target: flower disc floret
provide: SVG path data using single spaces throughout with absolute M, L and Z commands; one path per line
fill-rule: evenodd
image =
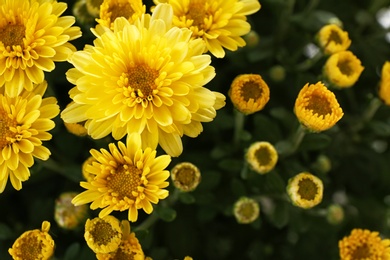
M 127 134 L 138 133 L 142 135 L 142 147 L 155 149 L 158 144 L 171 156 L 179 156 L 183 150 L 181 136 L 197 137 L 203 131 L 202 122 L 212 121 L 216 115 L 216 111 L 225 105 L 225 96 L 204 87 L 215 75 L 215 70 L 210 64 L 211 56 L 203 54 L 203 45 L 201 40 L 191 40 L 191 31 L 171 26 L 172 16 L 171 6 L 162 3 L 156 9 L 151 17 L 147 14 L 138 19 L 132 24 L 124 18 L 116 18 L 113 30 L 98 25 L 94 32 L 97 38 L 94 42 L 94 46 L 89 46 L 82 51 L 76 52 L 72 57 L 71 62 L 75 67 L 67 71 L 67 77 L 70 82 L 76 85 L 69 93 L 74 103 L 64 110 L 61 115 L 65 122 L 72 123 L 86 121 L 85 126 L 92 138 L 98 139 L 111 134 L 115 139 L 119 140 Z
M 13 187 L 17 190 L 22 189 L 22 182 L 28 180 L 30 175 L 30 168 L 34 163 L 34 157 L 45 161 L 50 157 L 50 150 L 42 145 L 42 141 L 46 141 L 51 139 L 52 135 L 48 132 L 56 126 L 52 119 L 59 114 L 59 108 L 57 101 L 54 97 L 42 98 L 43 93 L 45 93 L 48 84 L 44 81 L 42 84 L 34 85 L 33 92 L 23 90 L 19 96 L 15 97 L 10 97 L 5 94 L 5 89 L 0 87 L 0 193 L 4 191 L 7 182 L 9 178 Z
M 310 84 L 308 83 L 301 89 L 295 102 L 294 111 L 298 119 L 302 125 L 311 131 L 315 132 L 319 132 L 324 131 L 334 126 L 343 116 L 343 112 L 333 92 L 332 92 L 321 82 L 314 84 Z
M 138 209 L 142 209 L 149 215 L 153 210 L 152 203 L 157 204 L 159 200 L 168 197 L 168 191 L 164 189 L 170 184 L 166 181 L 169 176 L 169 171 L 165 170 L 171 161 L 170 156 L 166 155 L 156 156 L 156 151 L 149 148 L 142 150 L 140 137 L 136 134 L 132 134 L 127 139 L 126 145 L 119 141 L 117 146 L 112 143 L 109 146 L 109 151 L 103 149 L 90 151 L 95 160 L 86 166 L 86 171 L 96 176 L 88 182 L 81 182 L 80 185 L 87 190 L 76 196 L 72 201 L 76 206 L 92 202 L 91 209 L 104 208 L 99 214 L 100 218 L 108 215 L 113 211 L 123 211 L 128 210 L 128 219 L 133 222 L 137 220 L 138 216 Z
M 236 51 L 238 47 L 242 47 L 246 44 L 242 36 L 250 32 L 251 27 L 247 20 L 247 16 L 256 13 L 261 7 L 259 0 L 192 0 L 188 1 L 172 0 L 154 0 L 154 3 L 168 3 L 172 5 L 174 15 L 173 24 L 181 28 L 189 28 L 192 32 L 192 37 L 202 39 L 206 44 L 205 51 L 210 51 L 216 58 L 223 58 L 225 55 L 225 49 L 232 51 Z
M 380 237 L 378 232 L 372 231 L 365 229 L 353 229 L 350 235 L 345 237 L 339 241 L 339 254 L 341 260 L 364 259 L 372 259 L 385 260 L 390 259 L 390 239 L 383 239 Z
M 62 61 L 66 61 L 72 53 L 76 50 L 74 46 L 68 42 L 81 36 L 80 28 L 72 26 L 75 22 L 75 17 L 67 16 L 60 17 L 65 11 L 67 7 L 67 3 L 59 3 L 53 0 L 46 1 L 42 0 L 27 0 L 23 1 L 1 0 L 0 5 L 0 86 L 6 89 L 5 92 L 8 96 L 14 97 L 20 94 L 23 89 L 31 91 L 34 84 L 38 84 L 44 82 L 44 71 L 52 71 L 55 67 L 54 62 Z

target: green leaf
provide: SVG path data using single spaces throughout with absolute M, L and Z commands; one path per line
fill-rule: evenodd
M 157 208 L 156 206 L 156 212 L 160 218 L 164 221 L 169 222 L 173 221 L 175 219 L 177 215 L 176 210 L 175 210 L 172 208 L 170 208 L 162 206 L 158 206 Z
M 381 137 L 386 137 L 390 136 L 390 126 L 389 124 L 382 121 L 371 121 L 370 123 L 369 121 L 368 127 L 377 135 Z
M 299 149 L 302 150 L 320 150 L 326 148 L 330 143 L 332 139 L 331 137 L 325 134 L 319 133 L 310 133 L 312 134 L 307 134 L 304 138 L 301 144 Z
M 231 190 L 233 194 L 237 197 L 245 196 L 247 193 L 246 188 L 243 182 L 240 180 L 236 178 L 233 178 L 230 183 Z
M 80 248 L 80 244 L 78 243 L 72 243 L 67 249 L 64 256 L 63 260 L 72 260 L 77 259 L 78 254 L 79 256 Z
M 271 217 L 271 221 L 278 229 L 282 228 L 288 224 L 289 220 L 289 210 L 290 204 L 287 203 L 282 201 L 279 201 L 275 203 L 275 207 L 273 212 L 270 217 Z
M 5 224 L 0 222 L 0 240 L 6 240 L 12 238 L 13 234 L 12 230 Z
M 179 199 L 182 203 L 187 204 L 191 204 L 195 203 L 196 199 L 195 198 L 191 193 L 185 192 L 181 192 L 179 195 Z

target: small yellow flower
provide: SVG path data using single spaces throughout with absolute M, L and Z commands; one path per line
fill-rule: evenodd
M 141 245 L 136 237 L 134 232 L 130 232 L 130 224 L 126 219 L 121 222 L 122 235 L 122 239 L 117 249 L 109 253 L 97 253 L 96 256 L 98 260 L 120 260 L 124 259 L 131 260 L 145 260 L 145 256 L 143 251 Z
M 238 223 L 243 224 L 248 224 L 253 222 L 257 219 L 258 219 L 260 212 L 260 207 L 258 203 L 258 202 L 253 199 L 246 197 L 241 197 L 240 199 L 236 201 L 233 208 L 233 212 L 236 219 Z
M 84 237 L 88 245 L 93 252 L 98 253 L 109 253 L 115 251 L 119 246 L 121 242 L 123 234 L 121 229 L 119 220 L 112 216 L 110 215 L 101 218 L 87 219 L 85 226 L 85 230 Z
M 390 239 L 381 239 L 378 232 L 373 232 L 369 230 L 365 229 L 353 229 L 350 235 L 346 237 L 339 241 L 339 251 L 340 259 L 342 260 L 367 259 L 372 260 L 376 259 L 381 260 L 386 260 L 390 259 Z
M 343 116 L 343 112 L 333 92 L 327 89 L 325 85 L 321 82 L 314 84 L 307 84 L 303 87 L 299 93 L 295 103 L 294 111 L 300 123 L 311 131 L 316 132 L 324 131 L 334 126 Z
M 262 110 L 269 100 L 270 96 L 270 91 L 268 86 L 261 76 L 257 74 L 243 74 L 236 77 L 233 81 L 229 90 L 229 95 L 232 102 L 236 109 L 244 114 L 248 115 Z
M 327 209 L 327 213 L 326 218 L 329 223 L 335 225 L 339 224 L 343 221 L 344 217 L 344 210 L 342 206 L 338 204 L 331 204 Z
M 141 17 L 146 11 L 146 6 L 142 4 L 142 0 L 104 0 L 100 7 L 100 19 L 97 19 L 97 22 L 102 25 L 108 27 L 112 29 L 114 28 L 114 23 L 115 19 L 119 17 L 123 17 L 127 19 L 131 24 L 137 19 Z
M 185 259 L 183 260 L 193 260 L 193 258 L 189 256 L 187 256 L 183 258 Z
M 37 229 L 24 232 L 14 243 L 12 247 L 8 251 L 14 260 L 45 260 L 50 259 L 53 254 L 55 245 L 54 241 L 48 232 L 49 232 L 50 228 L 50 222 L 46 221 L 42 222 L 41 230 Z
M 80 224 L 85 222 L 88 213 L 88 209 L 87 205 L 82 205 L 77 207 L 72 204 L 71 201 L 77 194 L 76 192 L 64 192 L 57 198 L 55 202 L 55 206 L 54 217 L 56 222 L 61 228 L 65 229 L 69 229 L 71 230 L 77 228 Z
M 334 87 L 341 88 L 345 88 L 352 87 L 356 83 L 365 67 L 361 66 L 361 61 L 350 51 L 342 51 L 331 55 L 326 62 L 324 66 L 324 74 L 327 79 Z
M 278 160 L 278 154 L 276 150 L 272 144 L 268 142 L 256 142 L 251 144 L 246 153 L 246 160 L 249 164 L 252 169 L 258 173 L 265 174 L 271 171 L 275 166 Z
M 183 162 L 174 166 L 172 170 L 171 171 L 171 178 L 175 187 L 182 191 L 187 192 L 192 191 L 197 187 L 200 182 L 201 178 L 200 170 L 194 164 L 187 162 Z
M 81 182 L 80 185 L 87 190 L 76 196 L 72 201 L 76 206 L 92 202 L 90 209 L 104 208 L 99 212 L 99 217 L 103 217 L 108 215 L 113 211 L 123 211 L 128 210 L 128 219 L 133 222 L 137 220 L 138 216 L 138 209 L 143 209 L 148 215 L 153 211 L 153 207 L 151 203 L 157 204 L 159 200 L 166 198 L 169 191 L 164 189 L 170 184 L 166 181 L 169 176 L 169 171 L 165 170 L 171 160 L 170 155 L 163 155 L 156 157 L 156 151 L 149 148 L 142 150 L 140 136 L 136 134 L 131 134 L 127 139 L 126 145 L 119 141 L 117 146 L 113 143 L 109 144 L 109 151 L 102 149 L 99 151 L 92 149 L 90 152 L 96 161 L 86 165 L 86 171 L 94 175 L 94 180 L 87 182 Z
M 379 93 L 378 93 L 380 98 L 386 105 L 390 106 L 390 61 L 386 61 L 382 67 L 381 74 L 381 78 L 379 86 Z
M 349 39 L 348 32 L 345 31 L 341 29 L 338 25 L 334 24 L 329 24 L 324 26 L 320 29 L 320 30 L 317 35 L 317 40 L 320 46 L 325 54 L 331 54 L 347 50 L 351 44 L 351 40 Z
M 8 0 L 0 0 L 0 87 L 5 89 L 6 96 L 15 97 L 19 95 L 23 89 L 30 91 L 33 89 L 33 84 L 41 84 L 44 80 L 44 71 L 51 72 L 55 67 L 55 62 L 66 61 L 76 49 L 73 45 L 68 42 L 81 36 L 80 28 L 71 26 L 75 23 L 75 18 L 71 16 L 61 16 L 67 8 L 67 4 L 53 0 L 42 1 L 38 0 L 10 1 Z
M 287 192 L 290 198 L 292 203 L 296 206 L 307 209 L 313 207 L 317 205 L 322 201 L 323 193 L 323 184 L 321 180 L 317 177 L 307 172 L 303 172 L 289 179 L 287 187 Z
M 202 39 L 206 42 L 206 47 L 205 51 L 210 51 L 216 58 L 223 58 L 225 54 L 224 48 L 233 51 L 237 51 L 238 47 L 242 47 L 246 44 L 242 36 L 250 32 L 251 27 L 247 20 L 247 16 L 256 13 L 261 7 L 259 0 L 190 0 L 186 1 L 176 0 L 154 0 L 154 4 L 163 3 L 168 3 L 172 5 L 174 17 L 173 24 L 180 28 L 189 28 L 192 32 L 192 37 Z
M 87 10 L 91 16 L 96 17 L 100 16 L 99 15 L 101 6 L 103 2 L 103 0 L 83 0 L 86 2 L 86 6 Z

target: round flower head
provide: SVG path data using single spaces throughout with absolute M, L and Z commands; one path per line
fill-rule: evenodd
M 133 134 L 128 136 L 126 144 L 119 142 L 117 147 L 114 143 L 109 144 L 109 151 L 103 149 L 90 151 L 96 162 L 86 165 L 86 170 L 95 176 L 93 180 L 89 182 L 81 182 L 80 185 L 87 190 L 75 197 L 72 201 L 76 206 L 92 202 L 91 209 L 104 208 L 99 214 L 100 218 L 108 215 L 113 211 L 123 211 L 128 210 L 128 219 L 133 222 L 137 220 L 138 216 L 138 209 L 142 209 L 149 214 L 153 211 L 152 203 L 157 204 L 160 199 L 165 199 L 168 195 L 168 190 L 162 189 L 170 185 L 166 181 L 169 176 L 169 171 L 164 170 L 169 164 L 171 160 L 169 155 L 162 155 L 156 158 L 156 151 L 149 148 L 141 150 L 141 141 L 138 134 Z
M 390 62 L 388 61 L 386 61 L 382 67 L 381 74 L 381 78 L 379 86 L 379 93 L 378 93 L 380 98 L 386 105 L 390 106 Z
M 121 242 L 122 238 L 122 232 L 119 220 L 112 216 L 110 215 L 101 218 L 87 219 L 85 226 L 85 230 L 84 237 L 88 245 L 93 252 L 98 253 L 109 253 L 115 251 L 118 247 Z
M 129 133 L 140 133 L 142 137 L 142 147 L 155 149 L 159 143 L 170 156 L 179 156 L 183 151 L 181 136 L 197 137 L 203 129 L 201 123 L 212 121 L 216 115 L 216 110 L 224 106 L 225 97 L 219 93 L 211 91 L 203 86 L 215 76 L 214 68 L 209 65 L 211 61 L 210 56 L 202 54 L 203 47 L 202 40 L 191 40 L 191 31 L 171 26 L 172 12 L 170 5 L 162 4 L 156 7 L 152 17 L 147 14 L 136 20 L 134 24 L 122 17 L 115 19 L 113 31 L 99 25 L 93 31 L 97 37 L 93 46 L 89 46 L 82 51 L 76 52 L 72 57 L 71 62 L 75 67 L 67 71 L 67 77 L 70 82 L 76 85 L 70 92 L 70 97 L 75 101 L 61 113 L 65 122 L 72 123 L 86 121 L 85 126 L 92 138 L 97 139 L 104 137 L 111 133 L 116 140 L 120 139 Z
M 247 197 L 243 197 L 236 201 L 233 208 L 233 212 L 236 219 L 238 223 L 243 224 L 248 224 L 254 222 L 259 216 L 260 211 L 260 207 L 258 203 L 253 199 Z
M 289 179 L 287 187 L 287 192 L 290 198 L 292 203 L 296 206 L 307 209 L 313 207 L 317 205 L 322 201 L 323 193 L 323 184 L 321 180 L 317 177 L 307 172 L 303 172 Z
M 303 87 L 299 93 L 295 103 L 294 111 L 297 117 L 301 124 L 313 132 L 319 132 L 324 131 L 332 127 L 342 118 L 343 112 L 333 92 L 327 89 L 323 83 L 319 82 L 315 84 L 307 84 Z
M 201 178 L 200 170 L 193 164 L 188 162 L 184 162 L 176 165 L 175 166 L 171 171 L 171 178 L 175 187 L 180 190 L 186 192 L 192 191 L 199 185 Z
M 233 51 L 237 51 L 238 47 L 242 47 L 246 44 L 242 36 L 250 32 L 251 27 L 247 20 L 247 16 L 257 12 L 261 6 L 258 0 L 191 0 L 187 1 L 173 0 L 154 0 L 154 3 L 168 3 L 172 5 L 174 14 L 173 24 L 181 28 L 189 28 L 192 32 L 192 37 L 203 39 L 206 44 L 206 51 L 210 51 L 216 58 L 223 58 L 225 54 L 224 48 Z
M 98 17 L 100 12 L 100 8 L 103 2 L 103 0 L 85 0 L 86 4 L 87 11 L 88 11 L 90 15 L 94 17 Z
M 344 217 L 344 210 L 342 206 L 338 204 L 331 204 L 327 209 L 327 213 L 326 218 L 329 223 L 335 225 L 339 224 L 343 221 Z
M 318 43 L 323 50 L 324 54 L 331 54 L 347 50 L 351 44 L 351 40 L 349 39 L 348 32 L 342 30 L 338 25 L 334 24 L 329 24 L 324 26 L 320 29 L 320 30 L 317 35 L 317 39 Z
M 12 247 L 8 251 L 14 260 L 45 260 L 50 259 L 53 254 L 55 245 L 54 241 L 48 232 L 49 232 L 50 228 L 50 222 L 44 220 L 42 224 L 41 230 L 37 229 L 24 232 L 14 243 Z
M 331 55 L 326 62 L 324 66 L 324 74 L 327 79 L 334 87 L 341 88 L 347 88 L 353 86 L 359 78 L 364 68 L 361 64 L 361 62 L 352 52 L 348 51 L 342 51 Z
M 77 49 L 68 42 L 81 36 L 81 32 L 79 27 L 70 27 L 75 23 L 75 18 L 70 16 L 59 17 L 63 14 L 67 7 L 67 3 L 59 3 L 53 0 L 28 0 L 22 1 L 0 0 L 0 84 L 5 90 L 6 95 L 13 97 L 18 96 L 24 88 L 31 91 L 33 87 L 33 83 L 38 84 L 44 82 L 44 71 L 52 71 L 55 67 L 54 61 L 66 61 L 70 55 Z
M 80 226 L 80 224 L 85 222 L 88 213 L 88 209 L 87 205 L 82 205 L 77 207 L 72 204 L 71 201 L 77 194 L 76 192 L 64 192 L 57 198 L 55 202 L 55 206 L 54 217 L 56 222 L 61 228 L 66 229 L 71 229 L 69 230 L 75 229 Z
M 270 92 L 268 86 L 264 81 L 260 75 L 256 74 L 243 74 L 236 77 L 233 81 L 229 90 L 229 96 L 232 102 L 236 109 L 246 115 L 254 113 L 262 110 L 269 100 L 270 96 Z
M 369 230 L 357 229 L 353 229 L 350 235 L 346 237 L 339 241 L 339 254 L 341 260 L 364 259 L 372 259 L 385 260 L 390 259 L 390 239 L 381 239 L 378 232 L 372 232 Z
M 4 93 L 5 89 L 0 87 L 0 186 L 0 193 L 4 191 L 9 176 L 9 178 L 13 187 L 17 190 L 22 189 L 22 182 L 27 180 L 30 175 L 29 169 L 34 163 L 34 158 L 45 160 L 49 159 L 50 151 L 46 147 L 42 146 L 42 141 L 50 140 L 52 136 L 48 131 L 54 128 L 55 124 L 51 119 L 59 114 L 59 109 L 55 97 L 41 98 L 47 87 L 45 80 L 42 84 L 35 85 L 32 92 L 24 90 L 16 97 L 10 97 Z
M 117 249 L 109 253 L 97 253 L 96 256 L 98 260 L 120 260 L 124 259 L 133 260 L 144 260 L 145 256 L 143 251 L 141 245 L 136 237 L 134 232 L 130 232 L 130 223 L 126 220 L 121 221 L 122 235 L 123 233 L 122 239 Z
M 104 0 L 100 8 L 100 19 L 96 19 L 98 23 L 109 28 L 114 29 L 114 22 L 116 18 L 121 17 L 127 18 L 129 22 L 132 23 L 146 12 L 146 6 L 142 4 L 142 0 Z
M 270 172 L 275 166 L 277 162 L 278 158 L 278 154 L 276 150 L 273 145 L 268 142 L 254 142 L 248 149 L 246 153 L 246 160 L 249 164 L 252 169 L 258 173 L 263 174 Z

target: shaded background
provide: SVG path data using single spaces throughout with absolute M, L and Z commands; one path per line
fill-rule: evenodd
M 259 73 L 270 86 L 271 98 L 264 110 L 246 117 L 244 130 L 237 142 L 232 141 L 235 131 L 235 113 L 228 96 L 225 107 L 217 112 L 214 122 L 203 124 L 204 132 L 196 139 L 183 137 L 184 151 L 180 157 L 173 159 L 169 169 L 179 162 L 188 161 L 197 165 L 202 174 L 202 182 L 194 192 L 179 195 L 178 201 L 172 205 L 162 202 L 154 208 L 160 219 L 150 229 L 136 232 L 146 254 L 156 260 L 181 259 L 188 254 L 197 260 L 216 259 L 279 259 L 338 259 L 338 241 L 354 228 L 365 228 L 378 231 L 385 237 L 390 236 L 390 152 L 389 148 L 390 124 L 390 108 L 382 105 L 372 119 L 358 130 L 357 127 L 372 98 L 376 97 L 381 67 L 390 56 L 388 29 L 379 24 L 378 17 L 386 9 L 387 25 L 390 26 L 389 0 L 310 0 L 261 0 L 261 11 L 248 18 L 259 37 L 258 43 L 227 54 L 223 59 L 212 58 L 217 75 L 207 87 L 226 95 L 234 77 L 243 73 Z M 107 148 L 107 144 L 113 141 L 110 137 L 100 140 L 74 136 L 65 129 L 61 120 L 57 117 L 52 141 L 45 143 L 53 154 L 48 162 L 37 161 L 31 170 L 31 178 L 23 184 L 22 191 L 14 191 L 9 182 L 0 199 L 0 259 L 11 259 L 7 252 L 16 238 L 26 230 L 40 228 L 42 221 L 47 219 L 52 225 L 50 233 L 56 243 L 55 259 L 96 259 L 83 239 L 83 229 L 69 231 L 59 228 L 53 217 L 55 199 L 63 192 L 72 191 L 81 192 L 81 164 L 88 157 L 90 148 Z M 321 80 L 322 67 L 326 57 L 310 64 L 307 50 L 319 29 L 333 18 L 339 18 L 352 41 L 350 49 L 361 61 L 365 68 L 359 80 L 352 88 L 334 91 L 345 115 L 334 128 L 322 133 L 306 135 L 300 147 L 293 155 L 280 159 L 275 169 L 267 175 L 259 175 L 249 170 L 244 160 L 245 149 L 254 141 L 268 141 L 277 146 L 292 136 L 298 125 L 293 109 L 295 99 L 303 85 Z M 291 205 L 286 198 L 285 188 L 288 179 L 302 171 L 310 171 L 324 181 L 324 197 L 322 203 L 310 210 L 304 210 Z M 67 93 L 73 86 L 65 79 L 65 73 L 72 65 L 58 62 L 54 71 L 45 75 L 50 85 L 47 95 L 57 97 L 62 110 L 70 100 Z M 232 204 L 242 196 L 254 197 L 261 203 L 260 219 L 249 225 L 238 224 L 232 213 Z M 330 224 L 326 218 L 327 207 L 335 203 L 341 205 L 345 212 L 344 220 L 338 224 Z M 83 31 L 83 37 L 73 42 L 79 51 L 94 39 L 88 27 L 78 23 Z M 318 163 L 318 158 L 325 155 L 331 162 L 331 170 L 325 171 Z M 139 220 L 131 226 L 135 229 L 148 215 L 140 212 Z M 67 14 L 71 14 L 73 1 L 68 1 Z M 127 214 L 115 213 L 116 218 L 125 219 Z M 97 216 L 97 212 L 90 212 L 91 217 Z M 168 187 L 172 193 L 174 186 Z

